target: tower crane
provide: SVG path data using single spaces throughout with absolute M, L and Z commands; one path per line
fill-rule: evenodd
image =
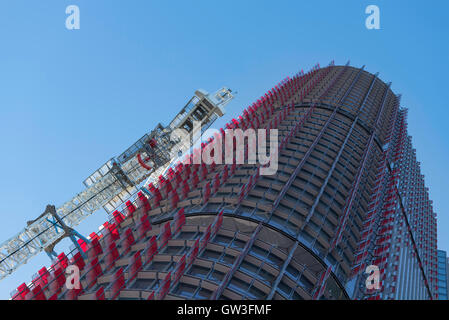
M 87 178 L 83 182 L 85 189 L 58 208 L 48 205 L 45 212 L 32 221 L 28 221 L 27 226 L 17 234 L 0 244 L 0 281 L 11 274 L 22 265 L 27 263 L 32 257 L 44 251 L 52 258 L 56 256 L 54 249 L 55 245 L 68 236 L 77 247 L 76 237 L 88 241 L 74 229 L 84 219 L 102 208 L 109 213 L 122 204 L 132 195 L 139 191 L 147 179 L 151 180 L 156 178 L 166 170 L 178 156 L 187 150 L 189 146 L 180 142 L 182 138 L 175 135 L 177 130 L 181 130 L 190 136 L 191 146 L 215 120 L 224 115 L 224 107 L 235 97 L 229 88 L 224 87 L 211 94 L 203 90 L 197 90 L 195 94 L 166 127 L 160 123 L 151 131 L 138 140 L 119 156 L 109 160 Z M 201 132 L 195 133 L 194 125 L 195 121 L 201 125 Z

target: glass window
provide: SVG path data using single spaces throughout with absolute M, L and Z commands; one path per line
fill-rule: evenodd
M 249 290 L 248 293 L 249 296 L 254 299 L 261 299 L 265 298 L 266 294 L 253 285 L 252 285 Z
M 221 261 L 228 265 L 232 265 L 235 259 L 236 258 L 228 254 L 225 254 L 221 259 Z
M 288 298 L 290 296 L 292 289 L 291 287 L 290 287 L 282 281 L 279 284 L 278 288 L 284 295 L 285 296 Z
M 210 269 L 205 267 L 194 265 L 190 268 L 190 269 L 188 273 L 189 274 L 200 277 L 200 278 L 204 278 L 210 271 Z
M 218 259 L 221 255 L 221 253 L 217 252 L 212 250 L 206 249 L 202 255 L 202 257 L 213 260 L 218 260 Z
M 220 281 L 224 278 L 225 274 L 223 272 L 216 270 L 215 270 L 209 275 L 209 279 L 212 280 L 216 281 Z
M 211 297 L 212 293 L 213 292 L 209 290 L 204 288 L 201 288 L 195 296 L 194 298 L 199 299 L 209 299 Z
M 246 294 L 247 290 L 248 292 L 249 284 L 237 278 L 233 277 L 231 281 L 230 282 L 229 287 L 234 290 L 242 294 Z
M 193 296 L 193 295 L 197 289 L 197 287 L 193 285 L 182 283 L 180 283 L 177 288 L 174 292 L 175 294 L 189 298 Z

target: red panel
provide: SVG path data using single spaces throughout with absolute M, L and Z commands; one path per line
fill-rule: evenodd
M 184 208 L 182 208 L 175 214 L 174 219 L 174 229 L 173 234 L 177 234 L 185 224 L 186 219 L 185 217 Z
M 190 192 L 189 186 L 186 180 L 185 182 L 184 180 L 183 184 L 182 193 L 182 197 L 183 199 L 187 198 L 188 194 L 189 190 Z
M 206 183 L 203 189 L 203 203 L 205 203 L 209 200 L 211 193 L 211 189 L 209 181 L 208 183 Z
M 101 266 L 98 261 L 98 258 L 96 258 L 90 262 L 90 268 L 86 276 L 88 283 L 87 287 L 89 288 L 97 282 L 97 278 L 102 275 L 103 272 L 102 271 Z
M 170 167 L 167 171 L 167 175 L 169 178 L 169 180 L 172 180 L 175 174 L 174 170 L 171 168 Z
M 73 257 L 71 261 L 71 265 L 72 264 L 76 265 L 79 269 L 81 271 L 83 270 L 85 266 L 85 262 L 80 252 L 76 252 Z
M 168 195 L 173 189 L 172 185 L 170 180 L 165 180 L 165 194 L 167 194 Z
M 246 185 L 243 185 L 240 190 L 239 195 L 239 201 L 240 203 L 243 199 L 245 195 L 246 191 Z
M 99 255 L 103 253 L 103 250 L 99 241 L 98 238 L 94 238 L 89 245 L 89 248 L 87 254 L 89 258 L 89 260 L 92 260 L 99 256 Z
M 177 192 L 176 190 L 172 190 L 171 193 L 170 201 L 171 205 L 171 208 L 174 209 L 176 208 L 179 201 L 179 197 Z
M 96 300 L 105 300 L 105 296 L 104 289 L 105 288 L 101 287 L 96 291 L 95 296 Z
M 192 182 L 192 189 L 195 189 L 197 186 L 199 182 L 199 179 L 197 173 L 195 173 L 197 172 L 193 173 Z
M 17 289 L 18 295 L 16 295 L 12 298 L 15 300 L 21 300 L 25 298 L 26 294 L 27 294 L 31 291 L 25 283 L 22 283 Z M 14 299 L 15 296 L 18 299 Z
M 46 300 L 46 297 L 42 291 L 42 290 L 41 286 L 38 285 L 30 292 L 25 296 L 25 300 Z
M 186 177 L 190 176 L 191 172 L 191 167 L 190 169 L 191 165 L 189 163 L 187 166 L 186 164 L 184 168 L 185 172 L 185 177 Z
M 160 250 L 165 247 L 165 246 L 170 238 L 171 239 L 172 236 L 170 226 L 170 222 L 166 222 L 164 226 L 161 228 L 160 233 L 159 240 L 160 238 L 160 245 L 159 250 Z
M 209 225 L 204 235 L 201 240 L 201 250 L 203 250 L 207 245 L 211 236 L 211 225 Z
M 184 274 L 186 266 L 186 255 L 184 254 L 178 263 L 174 276 L 173 283 L 176 284 L 182 276 Z
M 56 300 L 58 300 L 58 294 L 53 294 L 53 296 L 52 294 L 48 300 L 50 301 L 51 299 L 51 301 Z
M 202 182 L 205 178 L 206 179 L 208 172 L 208 170 L 205 164 L 203 163 L 202 162 L 201 178 Z
M 49 277 L 49 273 L 46 267 L 41 268 L 38 272 L 38 273 L 41 277 L 46 283 L 48 282 L 47 279 Z
M 332 270 L 331 266 L 329 266 L 326 270 L 322 272 L 321 276 L 319 281 L 315 292 L 313 298 L 315 300 L 319 299 L 322 295 L 325 289 L 326 282 Z
M 127 228 L 125 232 L 125 238 L 123 242 L 124 254 L 126 254 L 131 248 L 131 247 L 135 242 L 134 236 L 132 231 L 131 228 Z
M 133 255 L 132 261 L 130 267 L 130 272 L 128 281 L 129 281 L 135 278 L 142 267 L 142 260 L 140 252 L 140 250 Z
M 199 252 L 199 239 L 197 239 L 189 254 L 187 260 L 188 258 L 188 266 L 191 266 L 193 262 L 196 258 Z
M 155 294 L 154 290 L 148 297 L 147 300 L 154 300 Z
M 138 196 L 137 201 L 138 206 L 142 209 L 145 214 L 149 212 L 151 210 L 151 206 L 146 196 L 140 191 L 139 191 L 137 195 Z
M 216 193 L 217 192 L 219 188 L 221 183 L 220 179 L 220 175 L 217 173 L 214 179 L 213 184 L 213 193 Z
M 222 209 L 219 214 L 218 213 L 216 220 L 215 218 L 213 233 L 214 237 L 216 235 L 222 224 L 223 220 L 223 215 L 224 211 Z
M 114 277 L 114 281 L 112 285 L 111 292 L 111 298 L 112 300 L 118 297 L 121 291 L 125 284 L 125 281 L 123 272 L 123 268 L 121 268 L 115 273 Z
M 114 211 L 113 214 L 115 221 L 117 225 L 121 225 L 119 224 L 124 221 L 124 216 L 121 212 L 117 211 Z
M 60 268 L 56 268 L 51 274 L 51 276 L 49 279 L 49 283 L 48 287 L 50 295 L 57 294 L 59 294 L 63 285 L 64 285 L 66 280 L 64 271 Z
M 152 229 L 152 227 L 149 220 L 148 215 L 146 215 L 146 214 L 142 216 L 140 220 L 141 222 L 138 228 L 138 230 L 139 238 L 143 238 L 146 237 L 146 233 Z
M 154 185 L 152 184 L 154 183 L 149 183 L 148 188 L 150 192 L 154 193 L 155 189 L 156 189 Z
M 162 284 L 158 294 L 158 300 L 163 300 L 166 295 L 167 294 L 170 287 L 171 281 L 171 272 L 169 272 L 166 276 Z
M 110 245 L 111 241 L 112 242 L 117 240 L 120 239 L 120 236 L 116 223 L 114 223 L 109 225 L 108 226 L 108 237 L 107 239 Z
M 228 178 L 229 174 L 228 176 L 228 165 L 225 165 L 223 171 L 222 179 L 222 183 L 226 182 Z
M 177 171 L 175 175 L 176 186 L 177 185 L 178 187 L 179 185 L 182 181 L 182 176 L 181 178 L 182 172 L 183 171 Z
M 154 235 L 149 241 L 147 244 L 145 251 L 145 264 L 149 263 L 158 252 L 156 235 L 155 237 Z
M 43 288 L 46 284 L 42 278 L 37 274 L 35 274 L 34 276 L 33 274 L 32 281 L 33 287 L 39 286 Z
M 126 204 L 127 216 L 128 216 L 132 217 L 135 211 L 136 211 L 136 207 L 130 202 L 132 201 L 127 201 Z
M 71 300 L 77 300 L 79 296 L 79 295 L 83 293 L 83 289 L 81 283 L 80 284 L 80 288 L 78 289 L 69 289 L 66 294 L 65 297 L 66 299 Z
M 161 199 L 162 201 L 162 196 L 159 189 L 157 188 L 155 188 L 153 193 L 154 195 L 153 199 L 154 203 L 155 206 L 159 206 Z
M 57 262 L 56 262 L 60 268 L 65 269 L 67 268 L 68 264 L 68 258 L 66 256 L 64 252 L 63 252 L 57 256 Z
M 108 251 L 106 255 L 105 256 L 106 269 L 108 270 L 113 266 L 115 261 L 118 259 L 119 255 L 119 253 L 116 247 L 115 243 L 111 243 L 108 248 Z

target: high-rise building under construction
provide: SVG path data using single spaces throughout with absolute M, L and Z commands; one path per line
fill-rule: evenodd
M 437 298 L 437 273 L 436 218 L 407 129 L 407 110 L 400 106 L 400 98 L 375 74 L 348 65 L 336 66 L 332 63 L 326 67 L 317 66 L 305 74 L 301 72 L 285 79 L 269 91 L 212 138 L 208 139 L 184 161 L 174 164 L 157 183 L 146 185 L 118 210 L 114 212 L 98 234 L 90 234 L 89 243 L 79 240 L 81 250 L 75 249 L 69 254 L 60 254 L 51 267 L 41 269 L 30 284 L 23 284 L 13 295 L 14 299 L 430 299 Z M 248 162 L 251 155 L 248 149 L 243 152 L 243 161 L 225 161 L 225 154 L 218 154 L 216 146 L 223 145 L 234 129 L 251 129 L 266 129 L 267 136 L 258 137 L 257 144 L 265 143 L 269 148 L 267 154 L 277 153 L 265 164 Z M 79 266 L 81 278 L 80 288 L 67 288 L 65 269 L 71 265 Z M 206 150 L 214 150 L 214 163 L 195 163 L 194 156 Z M 274 160 L 277 170 L 271 175 L 261 174 L 261 170 L 271 165 Z M 270 129 L 278 129 L 278 143 L 270 144 Z

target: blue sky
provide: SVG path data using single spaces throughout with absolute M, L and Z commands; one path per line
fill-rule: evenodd
M 449 69 L 449 52 L 447 16 L 449 4 L 446 0 L 420 1 L 365 1 L 357 0 L 335 1 L 209 1 L 162 1 L 48 0 L 44 1 L 2 0 L 0 4 L 0 146 L 1 150 L 0 163 L 2 169 L 0 188 L 0 242 L 12 236 L 24 227 L 27 221 L 40 215 L 48 203 L 60 205 L 82 190 L 82 181 L 108 159 L 119 154 L 159 122 L 167 124 L 199 87 L 211 91 L 225 85 L 239 92 L 236 98 L 229 106 L 227 114 L 221 123 L 236 115 L 281 79 L 302 69 L 307 70 L 318 62 L 324 65 L 334 58 L 337 64 L 344 64 L 349 58 L 354 66 L 366 65 L 366 70 L 380 73 L 381 80 L 392 81 L 392 90 L 403 95 L 402 105 L 409 108 L 409 129 L 438 217 L 439 248 L 449 250 L 449 201 L 447 195 L 449 176 L 446 166 L 449 162 L 447 122 L 449 118 L 447 80 Z M 49 261 L 45 254 L 41 254 L 0 283 L 0 298 L 9 298 L 9 293 Z M 82 29 L 69 31 L 65 27 L 65 7 L 72 4 L 80 6 Z M 380 6 L 381 30 L 366 30 L 365 25 L 365 7 L 371 4 Z M 84 235 L 94 231 L 106 220 L 105 212 L 99 212 L 78 227 Z M 56 249 L 64 249 L 66 241 Z

